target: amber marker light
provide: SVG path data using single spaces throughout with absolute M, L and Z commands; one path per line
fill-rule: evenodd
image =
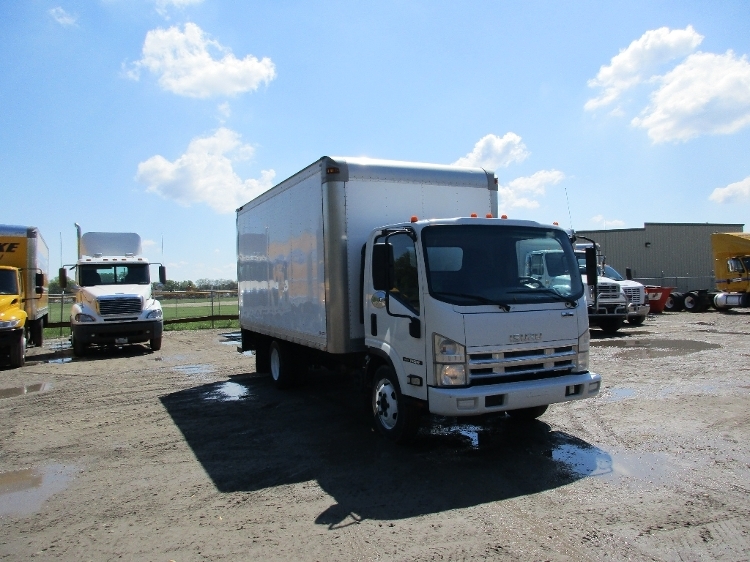
M 503 219 L 507 219 L 509 217 L 505 214 L 504 214 L 500 217 Z
M 412 223 L 414 223 L 418 221 L 418 217 L 416 215 L 412 215 L 414 216 L 411 216 L 410 221 Z
M 470 217 L 472 218 L 476 218 L 478 217 L 477 213 L 471 213 Z
M 486 218 L 493 218 L 493 215 L 491 213 L 487 213 L 486 216 Z
M 552 225 L 553 224 L 555 226 L 559 226 L 559 223 L 557 221 L 553 221 Z

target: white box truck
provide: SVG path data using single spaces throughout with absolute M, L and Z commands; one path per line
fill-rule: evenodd
M 76 224 L 78 235 L 78 259 L 75 265 L 64 266 L 59 273 L 60 284 L 64 289 L 67 285 L 66 267 L 75 267 L 76 300 L 70 311 L 71 338 L 74 355 L 83 357 L 91 345 L 122 345 L 148 342 L 153 351 L 159 350 L 162 344 L 163 316 L 160 302 L 153 298 L 149 269 L 151 264 L 142 254 L 141 238 L 137 233 L 89 232 L 81 235 L 80 227 Z M 161 283 L 166 283 L 166 269 L 159 263 L 159 278 Z
M 497 218 L 497 179 L 484 169 L 357 158 L 324 157 L 237 209 L 238 293 L 243 350 L 256 350 L 256 371 L 269 372 L 278 387 L 291 386 L 310 364 L 357 367 L 370 393 L 369 401 L 375 426 L 386 437 L 398 442 L 408 442 L 416 433 L 423 413 L 462 418 L 505 412 L 518 418 L 536 418 L 551 404 L 593 397 L 600 391 L 601 376 L 589 371 L 589 329 L 584 288 L 568 234 L 557 226 Z M 569 282 L 550 289 L 524 273 L 527 253 L 546 249 L 563 251 Z

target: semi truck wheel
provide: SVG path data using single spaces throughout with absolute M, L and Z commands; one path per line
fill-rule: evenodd
M 406 398 L 402 394 L 395 374 L 389 366 L 383 365 L 376 370 L 373 381 L 371 401 L 374 424 L 379 432 L 388 439 L 398 443 L 407 443 L 413 440 L 418 431 L 420 422 L 419 410 Z
M 87 350 L 88 346 L 77 339 L 73 333 L 71 336 L 73 352 L 76 357 L 81 357 L 86 355 Z
M 532 420 L 538 418 L 545 413 L 548 408 L 548 405 L 543 405 L 534 407 L 511 410 L 507 412 L 512 419 L 519 420 Z
M 684 306 L 684 297 L 682 293 L 678 292 L 672 292 L 666 301 L 664 309 L 670 312 L 675 312 L 683 310 Z
M 161 349 L 162 343 L 162 336 L 159 336 L 159 337 L 151 339 L 150 342 L 150 347 L 152 351 L 157 351 Z
M 599 321 L 599 326 L 604 333 L 609 334 L 613 334 L 617 333 L 624 323 L 624 319 L 605 319 Z
M 12 346 L 10 350 L 10 363 L 12 368 L 19 368 L 24 366 L 25 362 L 25 339 L 22 332 L 17 339 L 17 340 Z
M 702 312 L 704 309 L 703 303 L 701 297 L 699 293 L 695 291 L 692 291 L 684 295 L 684 307 L 687 311 L 692 312 Z
M 270 345 L 269 359 L 271 376 L 278 389 L 285 389 L 291 387 L 295 381 L 294 362 L 288 345 L 274 339 Z
M 643 324 L 645 319 L 645 317 L 641 316 L 637 316 L 629 318 L 628 319 L 628 323 L 631 325 L 635 326 L 639 326 Z

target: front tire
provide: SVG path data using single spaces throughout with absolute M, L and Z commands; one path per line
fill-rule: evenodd
M 631 325 L 635 326 L 639 326 L 643 324 L 645 320 L 645 316 L 636 316 L 634 317 L 628 318 L 628 323 Z
M 538 418 L 545 413 L 548 408 L 548 405 L 543 405 L 534 407 L 511 410 L 507 412 L 511 418 L 521 421 L 529 421 Z
M 622 319 L 608 319 L 600 321 L 599 326 L 604 333 L 609 334 L 616 334 L 622 326 L 625 320 Z
M 26 343 L 22 330 L 21 333 L 17 339 L 17 340 L 12 346 L 10 350 L 10 364 L 12 368 L 19 368 L 24 366 L 25 362 L 25 343 Z
M 396 375 L 389 366 L 383 365 L 376 370 L 373 381 L 371 399 L 372 412 L 374 424 L 379 433 L 391 441 L 398 443 L 407 443 L 413 440 L 418 432 L 420 421 L 419 411 L 410 400 L 402 395 Z
M 271 376 L 277 388 L 282 389 L 286 389 L 292 387 L 295 382 L 295 366 L 288 345 L 275 340 L 270 343 L 269 360 Z
M 38 347 L 42 347 L 43 343 L 43 319 L 41 318 L 37 320 L 32 322 L 30 328 L 30 338 L 33 344 Z
M 73 333 L 71 336 L 73 352 L 74 356 L 81 357 L 85 356 L 87 351 L 88 345 L 78 340 Z
M 162 337 L 160 336 L 161 337 L 151 339 L 150 342 L 150 347 L 152 351 L 158 351 L 161 349 L 162 343 Z

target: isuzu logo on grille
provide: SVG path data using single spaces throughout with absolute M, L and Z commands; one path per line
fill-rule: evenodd
M 508 337 L 511 343 L 536 342 L 541 341 L 542 337 L 542 333 L 531 333 L 527 334 L 513 334 Z

